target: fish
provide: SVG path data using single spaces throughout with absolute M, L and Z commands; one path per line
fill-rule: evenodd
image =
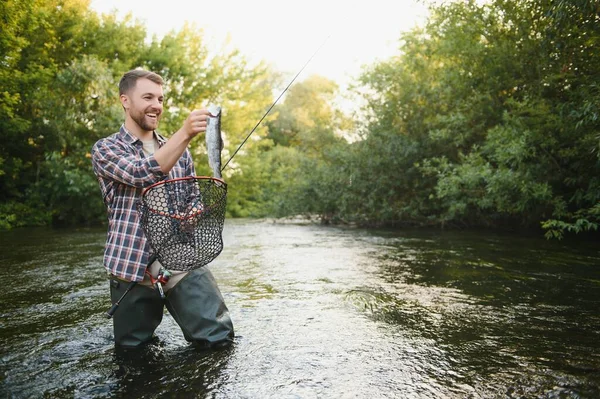
M 210 114 L 207 123 L 207 127 L 205 135 L 209 166 L 213 172 L 213 177 L 220 179 L 222 179 L 221 168 L 221 152 L 224 146 L 221 134 L 221 106 L 211 105 L 207 109 Z

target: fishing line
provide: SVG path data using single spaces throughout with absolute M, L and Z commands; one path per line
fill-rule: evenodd
M 255 126 L 241 143 L 233 154 L 221 169 L 222 172 L 245 143 L 277 103 L 280 99 L 306 67 L 325 44 L 331 35 L 329 35 L 311 56 L 308 60 L 300 70 L 294 77 L 273 103 L 262 117 Z

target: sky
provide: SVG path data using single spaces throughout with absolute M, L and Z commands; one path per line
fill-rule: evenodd
M 416 0 L 370 0 L 366 1 L 346 0 L 306 0 L 302 1 L 268 0 L 245 1 L 241 0 L 169 0 L 165 1 L 145 0 L 91 0 L 91 6 L 97 13 L 108 13 L 115 9 L 120 17 L 130 13 L 145 25 L 149 34 L 161 36 L 170 31 L 180 29 L 187 20 L 204 31 L 204 36 L 218 51 L 228 39 L 232 47 L 237 48 L 251 61 L 265 60 L 291 79 L 316 51 L 320 49 L 298 79 L 302 79 L 315 73 L 336 81 L 342 88 L 361 72 L 361 65 L 368 65 L 398 53 L 400 34 L 423 22 L 426 15 L 426 7 Z

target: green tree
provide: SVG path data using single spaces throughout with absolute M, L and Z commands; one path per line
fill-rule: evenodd
M 0 5 L 3 25 L 0 41 L 2 48 L 3 60 L 0 64 L 0 84 L 2 91 L 0 98 L 0 130 L 3 134 L 3 140 L 0 146 L 0 198 L 3 226 L 44 223 L 48 211 L 38 195 L 31 190 L 33 184 L 40 179 L 45 152 L 59 149 L 58 132 L 50 127 L 45 114 L 44 106 L 51 94 L 50 86 L 58 71 L 81 53 L 83 46 L 80 36 L 84 21 L 88 14 L 86 2 L 76 1 L 25 0 L 21 1 L 7 0 Z
M 180 31 L 147 41 L 145 27 L 128 16 L 119 20 L 114 13 L 100 16 L 89 10 L 89 1 L 67 0 L 8 0 L 0 4 L 3 28 L 0 34 L 0 47 L 4 58 L 0 65 L 0 131 L 5 135 L 0 150 L 0 227 L 55 223 L 75 224 L 96 222 L 105 219 L 100 197 L 95 195 L 98 190 L 89 159 L 89 151 L 96 139 L 115 133 L 123 120 L 123 112 L 118 101 L 117 87 L 120 76 L 129 69 L 144 67 L 162 73 L 166 82 L 167 102 L 161 130 L 169 134 L 179 127 L 190 110 L 214 102 L 223 105 L 226 116 L 223 121 L 228 153 L 257 119 L 271 100 L 270 89 L 274 76 L 264 64 L 249 66 L 240 51 L 225 48 L 217 54 L 209 54 L 201 33 L 193 26 L 186 26 Z M 200 139 L 191 145 L 199 171 L 207 170 L 204 145 Z M 240 153 L 230 171 L 248 177 L 239 171 L 241 165 L 252 163 Z M 264 127 L 255 134 L 257 138 L 265 137 L 266 131 Z M 256 144 L 252 142 L 245 147 L 249 155 Z
M 276 118 L 268 123 L 269 136 L 275 144 L 275 149 L 263 155 L 263 165 L 269 165 L 271 177 L 263 189 L 260 202 L 264 204 L 262 208 L 263 213 L 283 216 L 303 214 L 308 215 L 318 215 L 325 221 L 338 214 L 336 207 L 336 198 L 340 190 L 328 182 L 332 178 L 337 178 L 333 171 L 333 154 L 341 148 L 345 148 L 348 144 L 342 137 L 343 132 L 351 126 L 351 121 L 338 109 L 334 106 L 338 88 L 334 82 L 319 76 L 312 76 L 291 87 L 282 104 L 275 107 Z
M 407 222 L 416 220 L 465 225 L 535 227 L 553 215 L 558 218 L 544 223 L 555 236 L 570 225 L 573 231 L 597 228 L 598 160 L 591 151 L 597 147 L 598 129 L 597 106 L 598 56 L 594 49 L 598 42 L 598 5 L 589 1 L 497 1 L 481 4 L 472 1 L 448 3 L 432 8 L 430 18 L 424 29 L 417 29 L 403 36 L 402 54 L 373 67 L 361 77 L 373 94 L 367 97 L 368 109 L 373 116 L 368 127 L 369 134 L 361 146 L 367 148 L 381 141 L 400 142 L 412 151 L 397 150 L 395 159 L 384 156 L 381 183 L 390 198 L 396 197 L 393 208 L 397 217 Z M 391 182 L 399 178 L 404 181 L 396 188 Z M 366 150 L 359 157 L 375 156 Z

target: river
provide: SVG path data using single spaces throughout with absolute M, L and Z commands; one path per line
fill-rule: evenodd
M 224 231 L 225 250 L 209 267 L 220 285 L 237 331 L 233 346 L 209 352 L 189 345 L 168 312 L 156 332 L 157 340 L 141 351 L 116 350 L 112 341 L 112 323 L 103 316 L 109 307 L 108 283 L 102 264 L 105 229 L 24 229 L 0 233 L 2 291 L 0 394 L 9 398 L 205 398 L 600 398 L 600 247 L 595 243 L 570 243 L 504 234 L 418 230 L 369 230 L 284 223 L 262 220 L 227 220 Z

